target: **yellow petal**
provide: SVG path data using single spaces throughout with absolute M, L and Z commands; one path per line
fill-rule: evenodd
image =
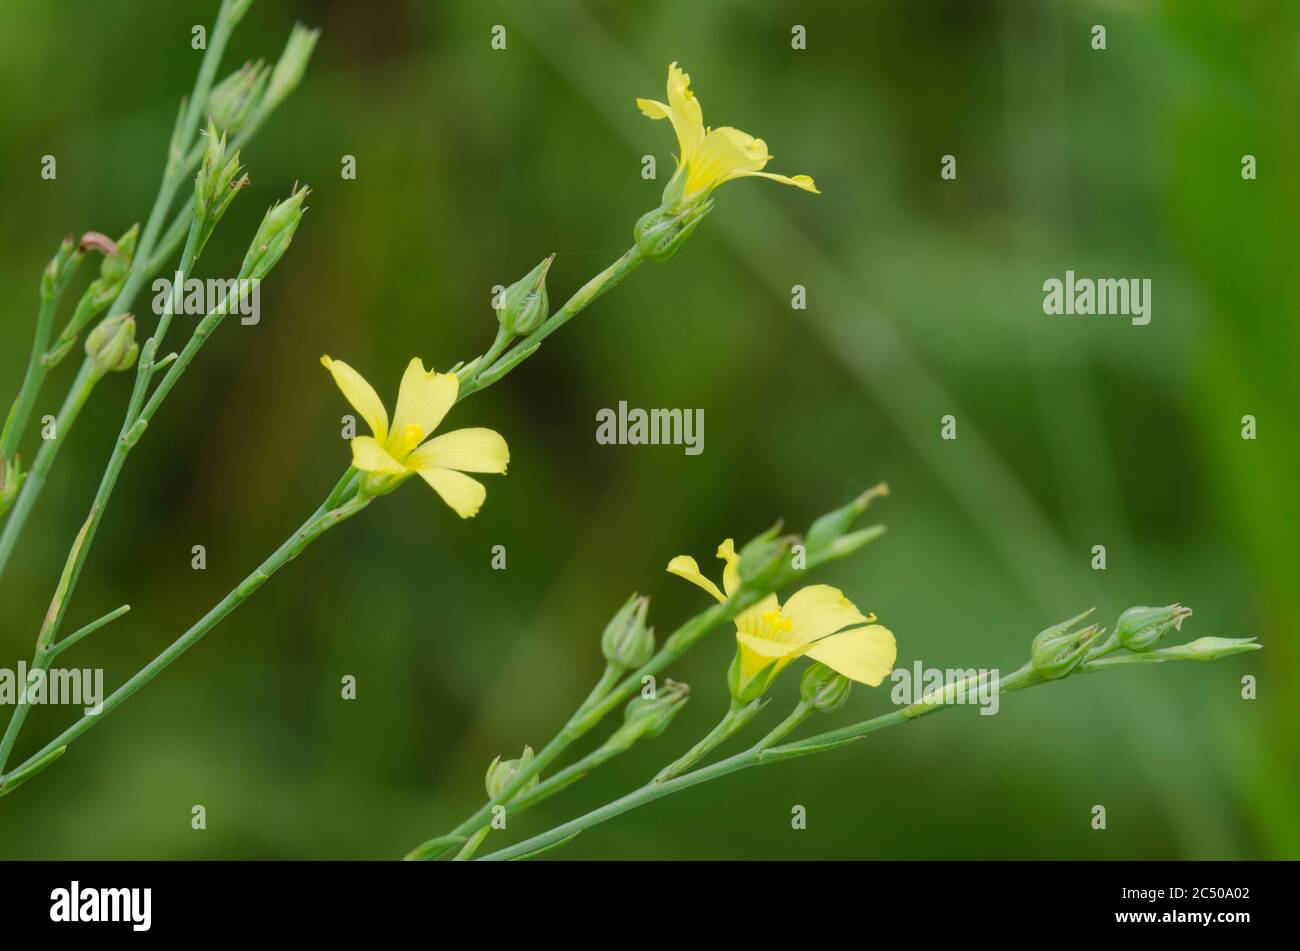
M 505 473 L 509 459 L 509 452 L 505 440 L 495 431 L 484 428 L 468 428 L 455 431 L 436 437 L 418 448 L 406 458 L 405 464 L 414 469 L 431 468 L 442 468 L 466 472 Z
M 424 468 L 417 471 L 419 476 L 424 479 L 461 518 L 469 518 L 477 514 L 486 496 L 486 489 L 480 482 L 462 473 L 447 469 Z
M 351 445 L 354 467 L 361 471 L 388 474 L 401 474 L 408 471 L 407 467 L 393 458 L 388 452 L 374 437 L 360 436 L 351 440 Z
M 725 562 L 723 574 L 723 587 L 728 597 L 734 594 L 741 584 L 741 579 L 739 571 L 740 556 L 735 552 L 733 539 L 727 538 L 717 549 L 716 556 Z
M 781 610 L 777 595 L 773 593 L 768 595 L 752 606 L 743 611 L 735 617 L 734 622 L 739 632 L 759 637 L 765 636 L 770 626 L 765 622 L 765 617 Z M 777 640 L 789 640 L 787 636 Z
M 771 673 L 773 677 L 782 669 L 805 652 L 807 645 L 782 642 L 738 632 L 737 639 L 741 655 L 741 681 L 749 681 L 759 674 L 763 669 L 775 661 L 776 666 Z
M 807 648 L 807 655 L 855 681 L 877 687 L 893 669 L 897 654 L 895 637 L 888 629 L 880 625 L 871 625 L 844 631 L 819 641 Z
M 822 194 L 815 185 L 814 181 L 810 176 L 804 175 L 788 176 L 760 171 L 741 171 L 733 174 L 730 178 L 751 177 L 761 177 L 793 186 L 814 194 Z
M 359 373 L 346 363 L 332 359 L 326 355 L 321 357 L 321 363 L 332 374 L 333 378 L 347 400 L 368 425 L 376 439 L 382 442 L 388 439 L 388 417 L 382 402 L 373 388 Z
M 663 103 L 656 100 L 641 98 L 637 98 L 636 103 L 642 114 L 652 119 L 656 120 L 671 117 L 671 108 Z
M 720 602 L 726 601 L 726 596 L 718 589 L 717 585 L 702 574 L 696 561 L 692 556 L 682 555 L 672 559 L 667 567 L 667 571 L 693 583 L 702 588 Z
M 702 119 L 701 105 L 690 88 L 690 77 L 673 62 L 669 68 L 667 87 L 670 118 L 679 141 L 682 162 L 687 162 L 701 146 L 706 137 L 706 132 Z
M 454 373 L 441 374 L 435 371 L 426 371 L 419 357 L 411 359 L 403 375 L 392 425 L 392 437 L 388 446 L 390 453 L 401 459 L 434 431 L 456 400 L 460 380 Z
M 782 612 L 792 623 L 790 638 L 796 642 L 805 643 L 819 640 L 852 625 L 868 623 L 871 619 L 862 615 L 857 608 L 839 589 L 826 585 L 810 585 L 793 594 L 782 608 Z
M 762 169 L 770 157 L 764 141 L 730 127 L 709 130 L 696 153 L 689 162 L 685 192 L 689 196 L 708 191 L 740 173 L 757 171 Z

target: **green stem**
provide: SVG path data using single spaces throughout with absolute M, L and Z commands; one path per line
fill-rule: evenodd
M 501 860 L 520 857 L 561 841 L 587 829 L 645 804 L 688 788 L 753 766 L 782 761 L 846 745 L 880 729 L 909 721 L 924 713 L 951 705 L 934 704 L 931 694 L 920 702 L 838 730 L 826 732 L 800 742 L 776 747 L 766 745 L 781 737 L 779 731 L 788 725 L 792 730 L 801 720 L 799 708 L 775 731 L 754 747 L 719 762 L 660 783 L 652 782 L 602 807 L 515 845 L 484 856 L 484 860 Z M 1000 681 L 1000 688 L 1004 693 L 1041 681 L 1023 669 Z
M 9 518 L 0 534 L 0 575 L 2 575 L 16 547 L 23 528 L 43 488 L 58 452 L 75 421 L 104 373 L 92 361 L 86 361 L 81 367 L 56 418 L 53 438 L 43 441 L 24 482 Z
M 655 777 L 654 782 L 665 782 L 688 771 L 717 747 L 745 726 L 762 708 L 765 704 L 762 700 L 756 700 L 750 704 L 742 705 L 733 704 L 709 733 L 698 742 L 685 754 L 661 770 Z
M 463 840 L 487 822 L 494 807 L 510 800 L 523 789 L 528 782 L 575 742 L 596 726 L 603 718 L 627 700 L 642 687 L 642 677 L 654 676 L 671 664 L 714 628 L 759 600 L 762 594 L 743 588 L 727 602 L 715 605 L 687 621 L 673 633 L 655 655 L 639 669 L 628 674 L 599 701 L 589 697 L 562 729 L 501 792 L 444 836 L 432 839 L 418 847 L 408 857 L 428 859 L 436 858 L 450 850 L 450 842 Z
M 138 239 L 133 266 L 109 310 L 110 315 L 128 312 L 141 286 L 162 262 L 154 253 L 159 230 L 180 186 L 194 170 L 203 153 L 202 143 L 189 146 L 197 131 L 225 46 L 247 5 L 223 0 L 191 94 L 179 113 L 171 137 L 162 179 L 144 229 Z M 37 334 L 38 347 L 34 347 L 31 363 L 20 394 L 0 439 L 0 450 L 12 441 L 15 447 L 35 396 L 49 368 L 43 363 L 56 299 L 50 303 L 48 318 L 44 299 Z M 0 576 L 16 543 L 24 521 L 39 497 L 58 447 L 47 442 L 40 451 L 50 450 L 41 479 L 25 479 L 9 524 L 19 523 L 11 531 L 6 527 L 5 541 L 0 542 Z M 192 211 L 188 206 L 178 212 L 179 228 L 174 221 L 165 240 L 179 242 Z M 93 361 L 86 355 L 78 373 L 78 380 L 93 369 Z M 77 417 L 73 414 L 59 432 L 61 440 Z M 13 456 L 11 451 L 0 451 L 0 462 Z M 40 328 L 42 320 L 47 323 L 43 338 Z M 27 410 L 20 409 L 20 403 L 27 403 Z
M 462 381 L 459 394 L 460 398 L 491 385 L 499 380 L 534 353 L 544 339 L 557 330 L 600 296 L 618 284 L 644 260 L 638 248 L 633 246 L 611 265 L 591 279 L 537 329 L 523 338 L 489 367 L 484 359 L 468 380 Z
M 56 275 L 55 279 L 48 282 L 43 278 L 35 334 L 22 384 L 0 432 L 0 465 L 12 459 L 17 451 L 19 442 L 28 421 L 38 393 L 48 371 L 42 359 L 52 336 L 54 316 L 66 282 Z M 49 263 L 56 272 L 63 269 L 57 265 L 61 258 L 57 257 Z
M 302 550 L 330 529 L 359 512 L 370 503 L 371 497 L 357 496 L 338 508 L 323 512 L 317 511 L 270 556 L 172 644 L 104 700 L 100 712 L 95 715 L 85 715 L 0 780 L 0 797 L 12 790 L 10 779 L 79 737 L 128 699 L 203 638 L 206 634 L 248 598 L 277 571 L 300 554 Z
M 193 89 L 181 112 L 172 136 L 160 188 L 137 244 L 134 265 L 109 311 L 110 315 L 128 311 L 144 281 L 148 276 L 160 230 L 181 184 L 186 181 L 202 154 L 202 149 L 197 146 L 191 147 L 204 113 L 219 64 L 230 36 L 248 4 L 232 0 L 223 0 L 198 72 Z M 182 213 L 188 215 L 187 208 Z

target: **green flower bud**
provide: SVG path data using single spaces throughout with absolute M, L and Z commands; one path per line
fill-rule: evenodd
M 875 498 L 886 496 L 890 493 L 887 484 L 881 483 L 861 493 L 846 505 L 820 516 L 809 529 L 806 539 L 809 567 L 834 558 L 844 557 L 883 534 L 884 526 L 874 526 L 854 532 L 848 532 L 853 524 L 866 510 Z
M 226 134 L 238 132 L 247 122 L 260 102 L 270 76 L 270 70 L 261 60 L 256 63 L 247 63 L 213 87 L 208 99 L 208 112 L 212 122 Z
M 853 681 L 820 662 L 815 662 L 803 673 L 800 684 L 800 694 L 802 701 L 821 713 L 829 713 L 838 709 L 847 702 Z
M 689 697 L 689 686 L 668 679 L 651 700 L 638 696 L 629 701 L 624 711 L 624 722 L 607 741 L 606 746 L 611 748 L 626 749 L 642 740 L 651 740 L 663 734 Z
M 241 266 L 240 277 L 260 280 L 271 270 L 289 247 L 305 209 L 303 202 L 310 193 L 310 189 L 304 186 L 295 189 L 289 198 L 276 204 L 266 213 Z
M 86 340 L 85 349 L 88 356 L 102 372 L 120 372 L 130 369 L 135 363 L 139 349 L 135 340 L 135 323 L 131 314 L 119 314 L 108 317 L 92 330 Z
M 601 644 L 602 651 L 607 661 L 624 669 L 635 669 L 641 667 L 654 654 L 655 642 L 653 629 L 646 626 L 645 621 L 649 599 L 634 594 L 611 619 L 602 635 Z
M 15 500 L 25 478 L 25 474 L 21 472 L 21 460 L 16 454 L 12 459 L 4 460 L 0 465 L 0 516 L 7 512 Z
M 790 537 L 777 537 L 783 525 L 779 522 L 766 531 L 747 542 L 740 550 L 739 572 L 743 583 L 754 589 L 771 588 L 774 580 L 787 565 L 791 541 Z
M 1159 654 L 1178 659 L 1204 661 L 1216 660 L 1230 655 L 1257 650 L 1263 647 L 1253 638 L 1229 638 L 1209 636 L 1200 638 L 1186 644 L 1176 645 L 1161 650 Z
M 679 211 L 661 207 L 648 212 L 639 218 L 634 228 L 634 240 L 641 254 L 651 261 L 662 262 L 669 260 L 678 250 L 712 208 L 712 199 L 694 203 Z
M 274 108 L 293 91 L 300 82 L 319 36 L 319 29 L 310 29 L 295 23 L 285 48 L 271 73 L 263 102 L 263 108 L 269 111 Z
M 1152 649 L 1170 628 L 1178 630 L 1185 618 L 1192 615 L 1192 610 L 1177 604 L 1164 607 L 1131 607 L 1120 614 L 1116 630 L 1120 642 L 1131 651 L 1139 652 Z
M 1094 609 L 1089 609 L 1076 617 L 1044 630 L 1035 637 L 1031 647 L 1031 663 L 1035 672 L 1048 679 L 1058 679 L 1071 673 L 1083 659 L 1088 650 L 1104 636 L 1106 629 L 1097 624 L 1092 624 L 1077 631 L 1069 629 L 1092 613 Z
M 498 755 L 488 768 L 485 778 L 485 788 L 489 799 L 495 800 L 515 779 L 518 775 L 532 763 L 534 754 L 530 746 L 525 746 L 521 758 L 503 761 Z M 521 788 L 520 792 L 531 788 L 539 783 L 541 776 L 535 775 Z
M 226 137 L 224 133 L 219 134 L 214 123 L 210 121 L 206 131 L 207 146 L 195 180 L 194 212 L 199 221 L 196 249 L 200 252 L 223 215 L 239 191 L 249 183 L 248 176 L 241 174 L 239 151 L 227 156 Z
M 546 319 L 549 314 L 549 306 L 546 283 L 547 273 L 554 259 L 553 253 L 537 265 L 525 276 L 508 287 L 501 296 L 501 303 L 495 310 L 501 326 L 508 332 L 515 335 L 526 335 L 537 329 Z
M 56 254 L 48 263 L 42 275 L 40 290 L 42 298 L 50 299 L 60 294 L 79 266 L 84 255 L 84 249 L 71 235 L 62 241 Z
M 84 250 L 100 250 L 104 255 L 100 265 L 99 276 L 89 284 L 78 303 L 73 314 L 57 339 L 42 357 L 43 364 L 48 368 L 56 366 L 72 351 L 82 330 L 115 300 L 132 267 L 139 233 L 139 225 L 135 224 L 116 242 L 97 232 L 87 232 L 82 238 L 79 246 Z

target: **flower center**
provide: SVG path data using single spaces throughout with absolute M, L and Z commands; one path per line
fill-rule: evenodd
M 760 625 L 759 636 L 765 639 L 777 641 L 785 641 L 785 636 L 793 627 L 792 619 L 784 615 L 778 610 L 764 611 L 760 618 Z
M 418 424 L 410 423 L 403 428 L 399 436 L 399 443 L 403 452 L 408 453 L 415 449 L 423 439 L 425 435 L 424 430 Z

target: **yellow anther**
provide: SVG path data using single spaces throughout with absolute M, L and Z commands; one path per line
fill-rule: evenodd
M 419 445 L 424 437 L 424 431 L 418 424 L 412 423 L 404 427 L 401 434 L 401 440 L 404 451 L 409 452 Z

